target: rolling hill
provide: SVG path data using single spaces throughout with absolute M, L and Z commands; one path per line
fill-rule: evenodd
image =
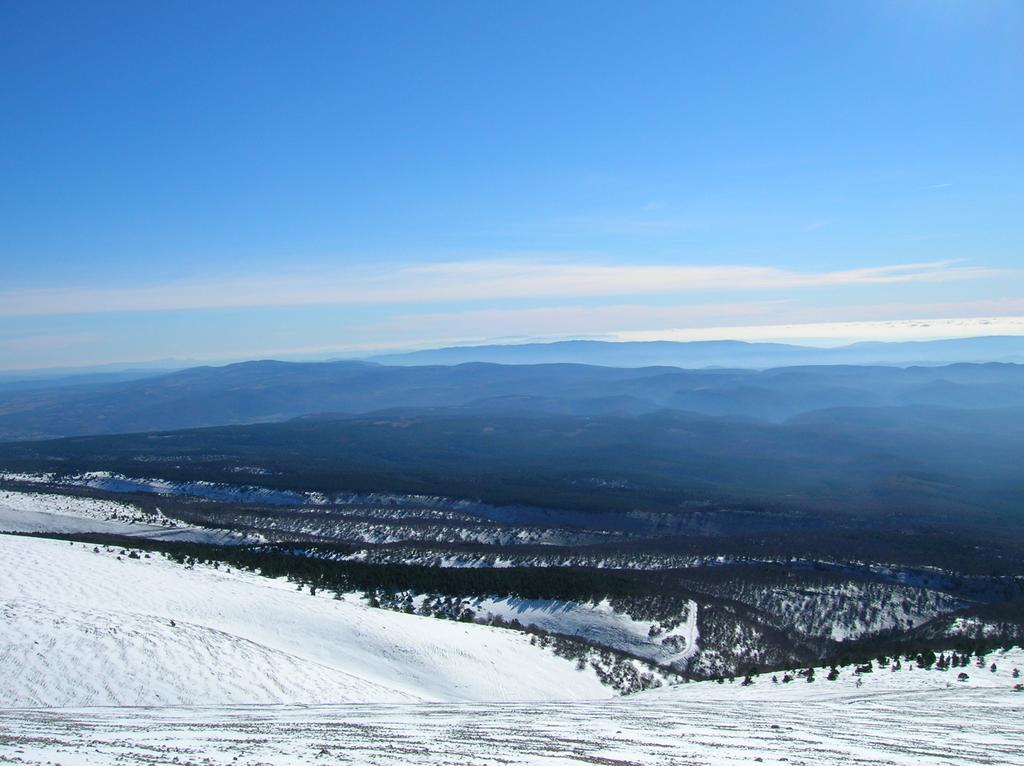
M 907 368 L 839 365 L 748 370 L 686 370 L 670 367 L 617 368 L 572 364 L 508 365 L 472 363 L 449 366 L 386 366 L 361 362 L 301 363 L 262 361 L 215 367 L 199 367 L 133 381 L 0 393 L 0 440 L 33 439 L 281 421 L 295 416 L 328 412 L 356 414 L 396 408 L 463 407 L 482 414 L 534 412 L 561 415 L 640 415 L 664 409 L 780 421 L 810 411 L 836 407 L 925 406 L 970 409 L 1024 407 L 1024 365 L 990 363 Z

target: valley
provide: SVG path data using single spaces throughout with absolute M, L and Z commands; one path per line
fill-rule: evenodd
M 8 395 L 11 418 L 49 418 L 44 403 L 92 417 L 103 397 L 112 395 L 131 424 L 153 424 L 131 401 L 200 413 L 194 401 L 242 403 L 259 423 L 235 424 L 231 406 L 205 427 L 18 440 L 0 444 L 0 637 L 3 643 L 0 716 L 18 731 L 0 762 L 188 761 L 201 752 L 208 763 L 413 763 L 425 737 L 444 737 L 453 763 L 711 763 L 857 760 L 866 763 L 1007 763 L 1020 731 L 1003 719 L 1018 709 L 1016 666 L 1024 639 L 1024 548 L 1020 542 L 1018 370 L 1015 365 L 705 371 L 547 366 L 394 369 L 361 363 L 313 366 L 259 364 Z M 271 385 L 301 409 L 306 395 L 402 406 L 356 414 L 310 412 L 266 419 L 251 409 Z M 972 712 L 985 734 L 936 739 L 929 706 L 954 704 Z M 902 738 L 864 738 L 895 706 L 901 710 Z M 984 671 L 952 671 L 947 658 L 986 658 Z M 547 718 L 551 736 L 529 739 L 537 715 Z M 849 737 L 825 737 L 836 720 L 851 727 Z

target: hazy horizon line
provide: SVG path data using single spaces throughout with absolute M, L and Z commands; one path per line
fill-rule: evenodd
M 704 342 L 772 343 L 802 348 L 838 348 L 868 342 L 890 344 L 1019 337 L 1024 336 L 1024 316 L 928 319 L 924 320 L 880 320 L 773 325 L 740 326 L 728 328 L 683 328 L 655 331 L 626 331 L 593 335 L 577 334 L 561 337 L 552 336 L 540 337 L 534 336 L 438 340 L 422 344 L 394 343 L 375 344 L 358 347 L 278 348 L 236 353 L 217 353 L 186 357 L 141 358 L 100 361 L 91 363 L 29 368 L 21 367 L 0 367 L 0 376 L 23 377 L 35 374 L 51 376 L 126 372 L 151 368 L 170 371 L 199 366 L 219 366 L 254 361 L 322 362 L 338 360 L 368 360 L 378 356 L 389 356 L 433 350 L 495 346 L 545 345 L 577 341 L 613 343 L 642 343 L 669 342 L 682 344 Z M 852 332 L 886 328 L 892 333 L 887 337 L 864 337 L 835 335 L 837 329 Z M 958 327 L 962 332 L 949 332 Z

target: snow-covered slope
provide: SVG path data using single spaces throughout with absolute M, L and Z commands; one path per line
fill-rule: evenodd
M 361 601 L 299 592 L 289 583 L 240 572 L 202 567 L 187 569 L 157 556 L 134 559 L 113 550 L 63 542 L 0 535 L 0 707 L 38 706 L 373 702 L 429 700 L 563 700 L 612 696 L 591 670 L 576 671 L 574 664 L 530 644 L 528 636 L 510 631 L 401 614 L 365 606 Z
M 23 492 L 0 489 L 0 532 L 61 533 L 101 533 L 180 541 L 219 544 L 231 544 L 261 541 L 260 537 L 223 530 L 189 526 L 158 513 L 146 513 L 131 504 L 111 500 L 50 493 Z
M 612 700 L 553 704 L 359 705 L 317 707 L 140 708 L 0 712 L 0 755 L 20 764 L 68 764 L 98 766 L 113 763 L 185 763 L 233 766 L 330 764 L 520 766 L 540 764 L 705 765 L 761 764 L 819 766 L 846 764 L 898 766 L 982 766 L 1024 764 L 1024 694 L 1013 691 L 1012 667 L 1024 660 L 1024 654 L 1016 649 L 1011 655 L 989 657 L 1000 666 L 995 675 L 986 669 L 962 684 L 947 672 L 919 670 L 874 675 L 858 688 L 851 672 L 845 680 L 772 684 L 769 676 L 746 688 L 736 684 L 695 683 Z
M 194 763 L 241 766 L 331 763 L 418 764 L 733 764 L 737 763 L 804 764 L 1024 764 L 1024 693 L 1013 691 L 1024 669 L 1024 650 L 997 651 L 962 668 L 924 670 L 905 660 L 895 673 L 887 666 L 859 676 L 849 666 L 832 682 L 819 667 L 813 684 L 797 674 L 786 684 L 782 672 L 755 677 L 754 683 L 691 683 L 611 700 L 592 674 L 529 644 L 529 638 L 513 632 L 368 608 L 361 601 L 310 595 L 287 583 L 218 568 L 184 568 L 160 557 L 140 558 L 80 544 L 0 535 L 0 761 L 24 764 Z M 596 622 L 629 633 L 641 625 L 621 623 L 599 603 L 572 616 L 580 624 Z M 540 619 L 546 608 L 532 601 L 528 610 Z M 492 602 L 493 609 L 527 606 Z

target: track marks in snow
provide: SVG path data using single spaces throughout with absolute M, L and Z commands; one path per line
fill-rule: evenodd
M 529 637 L 516 632 L 373 609 L 354 598 L 341 600 L 297 591 L 292 584 L 247 573 L 202 567 L 188 569 L 159 557 L 133 559 L 86 545 L 0 535 L 0 607 L 8 617 L 0 622 L 0 644 L 8 654 L 0 680 L 0 706 L 126 704 L 176 704 L 380 702 L 419 700 L 564 700 L 609 697 L 613 691 L 601 685 L 592 670 L 577 671 L 573 663 L 529 643 Z
M 360 705 L 356 706 L 192 709 L 25 711 L 0 712 L 0 759 L 17 751 L 22 763 L 64 762 L 85 765 L 146 761 L 217 764 L 294 766 L 309 764 L 601 764 L 782 764 L 812 766 L 843 764 L 906 766 L 949 764 L 986 766 L 1024 763 L 1023 696 L 1007 690 L 944 688 L 876 697 L 849 695 L 812 700 L 802 694 L 787 700 L 761 698 L 702 699 L 700 694 L 643 694 L 611 701 L 562 704 Z

